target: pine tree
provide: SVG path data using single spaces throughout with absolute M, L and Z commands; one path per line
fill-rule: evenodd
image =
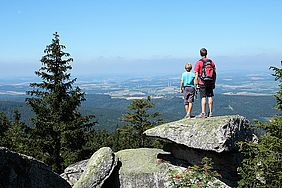
M 34 153 L 35 157 L 39 158 L 49 165 L 51 165 L 56 172 L 62 172 L 63 168 L 67 165 L 83 158 L 84 154 L 83 147 L 86 143 L 85 134 L 91 130 L 94 123 L 90 122 L 94 115 L 82 117 L 78 109 L 82 101 L 85 100 L 84 94 L 79 87 L 73 87 L 76 79 L 71 79 L 71 75 L 68 71 L 72 68 L 70 64 L 73 60 L 68 53 L 64 52 L 65 46 L 60 44 L 59 36 L 57 32 L 56 32 L 51 44 L 47 46 L 44 52 L 45 55 L 41 58 L 42 66 L 35 74 L 43 80 L 39 83 L 31 83 L 30 86 L 35 89 L 26 92 L 32 97 L 26 99 L 27 104 L 30 105 L 35 113 L 33 120 L 32 138 L 34 139 L 34 146 L 36 149 Z
M 125 133 L 127 133 L 123 135 L 127 135 L 128 139 L 133 141 L 131 144 L 133 145 L 134 141 L 136 142 L 136 146 L 134 147 L 144 147 L 146 144 L 146 138 L 143 134 L 144 131 L 157 125 L 165 121 L 162 119 L 156 119 L 160 114 L 159 112 L 155 112 L 153 113 L 149 112 L 149 109 L 155 108 L 155 104 L 151 102 L 150 96 L 146 99 L 137 99 L 133 100 L 131 104 L 129 104 L 128 108 L 129 112 L 123 116 L 123 120 L 129 125 L 123 127 L 118 130 L 121 134 Z

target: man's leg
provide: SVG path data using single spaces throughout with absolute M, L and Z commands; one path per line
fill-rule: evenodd
M 209 114 L 212 114 L 212 109 L 213 101 L 212 97 L 208 97 L 208 102 L 209 110 Z
M 206 97 L 202 97 L 201 101 L 202 113 L 203 114 L 205 114 L 206 110 Z

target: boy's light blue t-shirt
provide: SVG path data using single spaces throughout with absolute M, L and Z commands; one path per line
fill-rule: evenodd
M 184 83 L 184 86 L 189 86 L 194 87 L 194 83 L 195 75 L 193 72 L 186 72 L 182 73 L 182 75 L 181 79 Z

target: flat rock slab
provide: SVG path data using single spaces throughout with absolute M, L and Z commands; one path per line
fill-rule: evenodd
M 185 146 L 198 149 L 218 152 L 219 153 L 225 151 L 230 151 L 235 149 L 236 141 L 248 141 L 252 140 L 253 136 L 252 132 L 249 128 L 249 121 L 244 117 L 237 115 L 231 116 L 220 116 L 208 118 L 204 118 L 182 119 L 178 121 L 168 123 L 155 127 L 144 132 L 146 136 L 156 137 L 166 139 Z

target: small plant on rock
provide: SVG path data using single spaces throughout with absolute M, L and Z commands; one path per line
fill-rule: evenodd
M 204 157 L 202 160 L 201 165 L 196 165 L 190 166 L 186 169 L 184 171 L 180 172 L 176 170 L 171 170 L 169 180 L 170 178 L 170 186 L 173 188 L 184 188 L 188 187 L 193 188 L 195 187 L 200 188 L 204 188 L 208 186 L 211 187 L 217 187 L 220 185 L 219 184 L 213 181 L 215 177 L 219 177 L 220 175 L 215 171 L 213 171 L 212 164 L 213 164 L 210 158 Z

